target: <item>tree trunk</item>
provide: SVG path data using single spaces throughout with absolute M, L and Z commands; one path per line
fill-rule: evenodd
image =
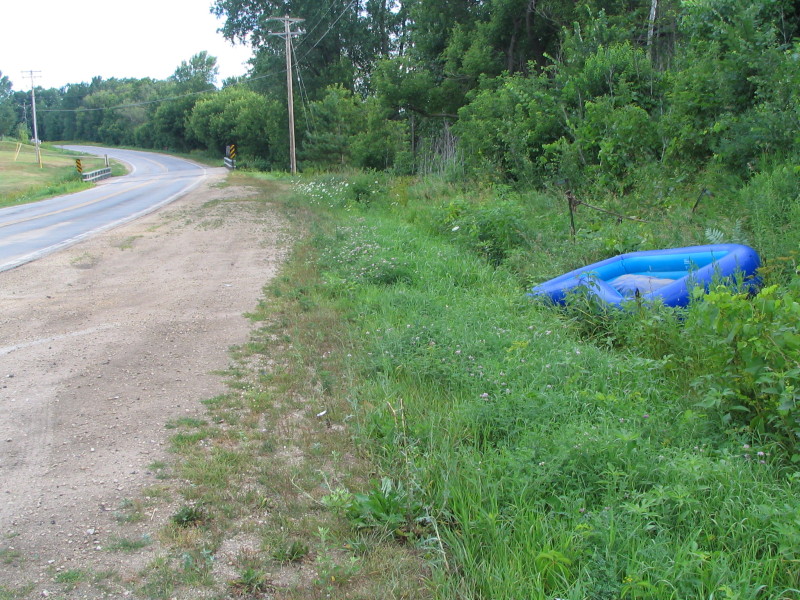
M 514 56 L 516 43 L 517 33 L 517 28 L 515 23 L 514 31 L 512 34 L 507 51 L 507 69 L 510 74 L 514 74 L 514 63 L 515 65 Z
M 649 20 L 647 38 L 647 48 L 648 58 L 652 64 L 653 57 L 653 41 L 658 5 L 658 0 L 651 0 L 651 6 Z

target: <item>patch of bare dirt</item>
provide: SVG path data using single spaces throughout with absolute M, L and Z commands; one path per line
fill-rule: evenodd
M 252 326 L 242 314 L 255 307 L 265 283 L 275 275 L 288 245 L 283 222 L 263 203 L 250 200 L 251 189 L 213 186 L 224 178 L 224 172 L 216 171 L 207 183 L 161 211 L 40 260 L 0 274 L 0 591 L 31 598 L 64 593 L 65 573 L 115 571 L 122 578 L 142 567 L 154 551 L 147 548 L 125 553 L 107 551 L 120 527 L 120 511 L 127 499 L 142 497 L 142 491 L 159 483 L 155 464 L 168 458 L 166 422 L 185 416 L 203 417 L 202 401 L 225 391 L 221 376 L 214 372 L 229 366 L 228 347 L 245 342 Z M 143 532 L 151 519 L 165 518 L 145 511 Z

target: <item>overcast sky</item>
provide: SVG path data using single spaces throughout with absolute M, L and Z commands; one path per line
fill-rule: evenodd
M 95 75 L 104 79 L 125 77 L 164 79 L 172 75 L 181 62 L 204 50 L 218 59 L 219 83 L 226 77 L 245 74 L 247 68 L 245 63 L 251 55 L 249 48 L 239 45 L 234 47 L 216 31 L 224 23 L 208 12 L 213 0 L 150 0 L 93 2 L 62 0 L 4 1 L 0 13 L 0 71 L 12 81 L 14 90 L 30 90 L 30 80 L 22 71 L 41 71 L 35 83 L 43 88 L 60 87 L 70 83 L 90 82 Z

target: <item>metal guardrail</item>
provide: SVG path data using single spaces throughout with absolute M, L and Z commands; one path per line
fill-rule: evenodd
M 232 170 L 234 170 L 236 166 L 236 161 L 227 157 L 224 157 L 224 162 L 226 167 Z
M 111 176 L 111 167 L 107 167 L 96 170 L 88 172 L 82 174 L 82 180 L 85 182 L 91 182 L 106 178 Z

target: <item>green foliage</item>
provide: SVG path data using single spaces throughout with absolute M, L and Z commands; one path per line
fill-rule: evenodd
M 459 120 L 454 129 L 464 146 L 470 149 L 466 156 L 467 167 L 475 174 L 485 178 L 502 180 L 506 175 L 528 181 L 541 175 L 540 164 L 545 144 L 552 143 L 563 135 L 563 120 L 557 99 L 551 92 L 552 82 L 546 75 L 524 78 L 519 76 L 502 78 L 476 94 L 470 103 L 459 111 Z
M 741 199 L 750 217 L 748 224 L 752 232 L 752 243 L 761 250 L 767 262 L 767 273 L 778 281 L 784 281 L 798 267 L 798 254 L 800 247 L 795 234 L 797 224 L 800 220 L 800 173 L 795 166 L 780 164 L 754 176 L 740 192 Z
M 309 554 L 309 546 L 298 540 L 293 540 L 279 547 L 273 552 L 272 557 L 273 559 L 283 563 L 291 563 L 300 561 Z
M 241 0 L 215 0 L 211 11 L 224 19 L 221 30 L 227 39 L 247 40 L 257 50 L 253 66 L 254 75 L 261 76 L 258 85 L 268 95 L 286 94 L 282 79 L 273 75 L 285 69 L 284 41 L 273 34 L 277 23 L 272 18 L 285 15 L 303 19 L 309 32 L 297 41 L 297 51 L 303 76 L 303 84 L 312 100 L 320 100 L 328 86 L 340 84 L 351 91 L 366 86 L 376 62 L 394 51 L 401 42 L 401 27 L 406 14 L 398 2 L 387 0 L 379 2 L 361 1 L 348 3 L 326 4 L 313 0 L 295 0 L 290 5 L 280 0 L 269 0 L 257 3 Z
M 207 518 L 204 512 L 200 507 L 188 505 L 180 508 L 171 518 L 173 523 L 181 527 L 192 527 L 200 524 Z
M 617 108 L 613 99 L 605 97 L 595 102 L 587 102 L 585 106 L 585 118 L 576 129 L 576 143 L 582 146 L 580 152 L 584 157 L 591 156 L 594 163 L 585 170 L 585 176 L 594 179 L 607 189 L 624 191 L 632 182 L 630 177 L 638 166 L 658 159 L 660 141 L 653 121 L 645 110 L 635 105 L 627 105 Z
M 140 130 L 140 135 L 143 136 L 142 142 L 149 140 L 157 148 L 166 148 L 181 151 L 188 151 L 192 146 L 193 139 L 187 128 L 187 121 L 197 101 L 201 97 L 192 95 L 167 101 L 159 104 L 147 126 L 148 130 Z M 141 145 L 148 145 L 146 142 Z
M 322 99 L 309 105 L 308 112 L 309 130 L 304 133 L 300 157 L 305 168 L 340 169 L 351 166 L 383 170 L 392 168 L 397 156 L 401 154 L 407 142 L 404 124 L 390 119 L 390 111 L 376 98 L 361 99 L 342 86 L 330 86 Z
M 773 152 L 782 150 L 775 142 L 786 137 L 783 126 L 788 124 L 785 100 L 787 93 L 777 91 L 785 88 L 787 74 L 796 70 L 789 65 L 796 60 L 780 52 L 778 27 L 783 19 L 779 3 L 761 1 L 741 4 L 708 0 L 701 2 L 688 3 L 680 18 L 680 26 L 687 37 L 686 50 L 680 55 L 681 63 L 670 75 L 669 109 L 665 121 L 665 131 L 671 131 L 668 154 L 673 160 L 684 161 L 706 160 L 715 155 L 734 169 L 752 168 L 765 150 Z M 777 100 L 782 95 L 781 106 L 776 112 L 774 103 L 767 111 L 762 102 L 768 98 Z
M 273 75 L 285 69 L 284 41 L 272 34 L 274 16 L 290 13 L 312 26 L 295 40 L 303 101 L 298 110 L 298 151 L 303 169 L 366 168 L 404 174 L 439 172 L 456 181 L 466 176 L 492 183 L 515 181 L 539 187 L 569 181 L 572 188 L 594 195 L 644 193 L 655 185 L 667 188 L 672 177 L 702 178 L 706 168 L 745 180 L 800 156 L 798 96 L 798 12 L 789 0 L 734 3 L 724 0 L 632 2 L 623 0 L 447 2 L 358 1 L 338 8 L 307 0 L 292 3 L 290 12 L 283 2 L 248 3 L 241 0 L 217 0 L 211 10 L 225 20 L 221 30 L 230 39 L 247 39 L 254 49 L 250 75 L 216 90 L 216 59 L 203 51 L 182 62 L 167 80 L 108 79 L 36 92 L 41 106 L 40 136 L 45 139 L 76 139 L 185 151 L 202 149 L 217 155 L 231 142 L 240 145 L 240 166 L 251 169 L 285 169 L 289 162 L 284 81 Z M 0 134 L 23 120 L 27 94 L 0 89 Z
M 363 127 L 360 103 L 351 91 L 337 84 L 326 89 L 324 98 L 309 105 L 309 117 L 312 124 L 311 130 L 306 133 L 301 159 L 313 167 L 342 166 L 350 165 L 351 138 Z
M 363 205 L 368 205 L 374 202 L 378 202 L 383 200 L 385 195 L 385 190 L 383 186 L 384 177 L 375 173 L 365 172 L 367 173 L 356 174 L 349 178 L 349 184 L 347 188 L 347 197 L 350 202 L 354 202 Z
M 252 566 L 247 566 L 240 571 L 237 577 L 230 584 L 239 595 L 247 595 L 262 594 L 269 591 L 270 587 L 270 582 L 268 574 L 256 567 Z
M 190 92 L 205 91 L 214 85 L 218 72 L 217 61 L 216 57 L 210 56 L 205 50 L 194 55 L 187 61 L 182 61 L 170 78 L 173 81 L 177 84 L 177 89 L 182 92 L 192 91 Z
M 423 508 L 419 500 L 415 496 L 403 483 L 385 477 L 378 481 L 374 481 L 371 489 L 366 493 L 354 493 L 346 509 L 346 515 L 357 529 L 371 529 L 391 534 L 402 539 L 414 535 L 419 531 L 419 523 L 423 514 Z
M 796 326 L 800 319 L 800 280 L 796 279 L 791 287 L 781 291 L 775 285 L 764 288 L 751 300 L 744 294 L 738 294 L 726 288 L 713 290 L 694 306 L 687 316 L 686 334 L 698 348 L 703 360 L 702 373 L 694 384 L 703 398 L 699 406 L 719 411 L 726 422 L 736 425 L 746 425 L 752 433 L 778 443 L 795 460 L 800 460 L 800 337 Z
M 9 78 L 0 72 L 0 137 L 15 135 L 18 121 L 13 107 L 12 86 Z
M 626 175 L 637 165 L 658 158 L 661 148 L 655 118 L 650 114 L 660 103 L 660 79 L 643 52 L 627 43 L 607 47 L 600 45 L 583 56 L 579 54 L 551 65 L 548 74 L 501 78 L 480 92 L 461 111 L 456 131 L 474 152 L 468 153 L 468 165 L 475 173 L 486 175 L 497 174 L 540 183 L 544 177 L 566 178 L 578 184 L 592 178 L 612 187 L 621 181 L 624 188 Z
M 471 250 L 484 257 L 491 264 L 498 266 L 514 251 L 523 247 L 529 234 L 523 206 L 517 201 L 511 199 L 472 205 L 465 203 L 451 204 L 443 228 L 450 231 L 452 236 Z
M 412 111 L 426 113 L 437 109 L 431 105 L 435 102 L 436 84 L 434 74 L 422 64 L 407 56 L 402 56 L 389 60 L 385 59 L 377 63 L 374 79 L 375 90 L 384 103 L 395 111 Z
M 361 104 L 361 108 L 366 114 L 361 117 L 364 121 L 364 126 L 350 141 L 353 164 L 358 167 L 367 169 L 382 170 L 393 169 L 396 174 L 404 175 L 412 172 L 413 167 L 410 163 L 408 147 L 408 128 L 405 122 L 391 119 L 391 112 L 376 98 L 370 98 Z
M 22 123 L 19 123 L 16 130 L 16 137 L 17 141 L 24 143 L 28 143 L 31 137 L 31 133 L 26 125 Z
M 268 100 L 256 93 L 244 88 L 225 88 L 217 94 L 198 100 L 187 121 L 187 128 L 195 138 L 201 141 L 208 150 L 215 151 L 222 157 L 226 144 L 237 143 L 237 154 L 243 158 L 250 156 L 259 156 L 268 160 L 285 156 L 284 146 L 275 144 L 276 140 L 283 141 L 283 135 L 279 133 L 276 116 L 283 113 L 277 100 Z

